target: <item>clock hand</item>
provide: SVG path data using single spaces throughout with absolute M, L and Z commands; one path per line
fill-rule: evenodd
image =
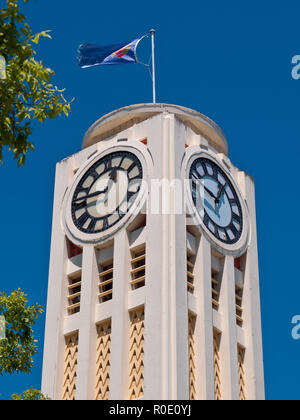
M 220 199 L 221 196 L 227 185 L 227 183 L 226 183 L 223 185 L 222 186 L 219 191 L 216 198 L 216 203 L 219 203 Z
M 204 183 L 201 182 L 201 184 L 206 192 L 214 199 L 214 211 L 216 211 L 216 203 L 217 205 L 216 197 L 211 190 L 207 188 L 204 184 Z
M 116 167 L 112 169 L 110 173 L 109 179 L 114 181 L 115 183 L 116 181 L 117 169 Z
M 217 203 L 216 201 L 216 207 L 215 211 L 218 217 L 220 217 L 219 211 L 220 211 L 221 204 L 224 204 L 225 202 L 224 195 L 222 195 L 219 199 Z
M 216 200 L 216 198 L 214 194 L 204 185 L 202 184 L 206 192 L 209 193 L 210 196 L 215 200 Z
M 205 198 L 204 202 L 206 207 L 208 207 L 213 211 L 215 212 L 216 211 L 215 207 L 214 209 L 210 202 L 208 202 Z
M 112 169 L 109 176 L 109 180 L 114 182 L 115 184 L 117 181 L 117 169 L 116 167 Z M 109 184 L 107 188 L 106 193 L 104 200 L 104 204 L 106 205 L 108 200 L 108 194 L 112 186 L 112 182 L 109 182 Z
M 77 199 L 73 201 L 76 202 L 84 200 L 95 197 L 102 194 L 106 193 L 106 195 L 109 189 L 109 186 L 107 186 L 104 190 L 100 191 L 96 191 L 96 192 L 90 194 L 83 197 L 77 198 Z M 117 169 L 115 168 L 114 167 L 111 171 L 109 178 L 111 180 L 115 182 L 116 182 L 116 175 Z M 110 186 L 111 188 L 111 185 Z
M 87 199 L 90 198 L 94 197 L 107 192 L 108 188 L 107 186 L 104 190 L 95 192 L 85 196 L 75 199 L 74 202 L 82 201 Z

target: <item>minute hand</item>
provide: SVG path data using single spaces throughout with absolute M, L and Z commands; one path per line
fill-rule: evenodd
M 104 204 L 106 205 L 108 201 L 108 196 L 110 189 L 111 191 L 112 185 L 117 183 L 117 176 L 118 172 L 116 167 L 111 170 L 109 178 L 109 184 L 105 192 L 106 194 L 104 200 Z
M 209 190 L 206 186 L 202 184 L 203 187 L 206 192 L 215 200 L 216 200 L 216 196 L 212 193 L 213 192 Z

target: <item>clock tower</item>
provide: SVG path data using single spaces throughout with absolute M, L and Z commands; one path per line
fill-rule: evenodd
M 214 122 L 198 112 L 180 106 L 163 104 L 140 104 L 119 109 L 101 118 L 90 127 L 84 138 L 82 151 L 57 163 L 43 368 L 42 392 L 53 399 L 64 400 L 189 400 L 227 400 L 264 399 L 264 386 L 254 186 L 253 179 L 229 161 L 227 140 L 221 130 Z

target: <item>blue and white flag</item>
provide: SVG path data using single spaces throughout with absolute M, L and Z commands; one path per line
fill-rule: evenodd
M 136 39 L 129 43 L 123 43 L 105 46 L 100 46 L 92 44 L 81 44 L 78 49 L 78 63 L 81 68 L 85 68 L 100 65 L 112 65 L 134 63 L 138 62 L 136 54 L 136 49 L 138 44 L 144 37 Z

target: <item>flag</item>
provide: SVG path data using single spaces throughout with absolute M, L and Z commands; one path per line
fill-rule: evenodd
M 81 68 L 85 68 L 100 65 L 112 65 L 134 63 L 138 62 L 136 54 L 136 49 L 138 44 L 144 36 L 143 37 L 136 39 L 129 43 L 124 43 L 105 46 L 100 46 L 92 44 L 81 44 L 78 49 L 78 63 Z

